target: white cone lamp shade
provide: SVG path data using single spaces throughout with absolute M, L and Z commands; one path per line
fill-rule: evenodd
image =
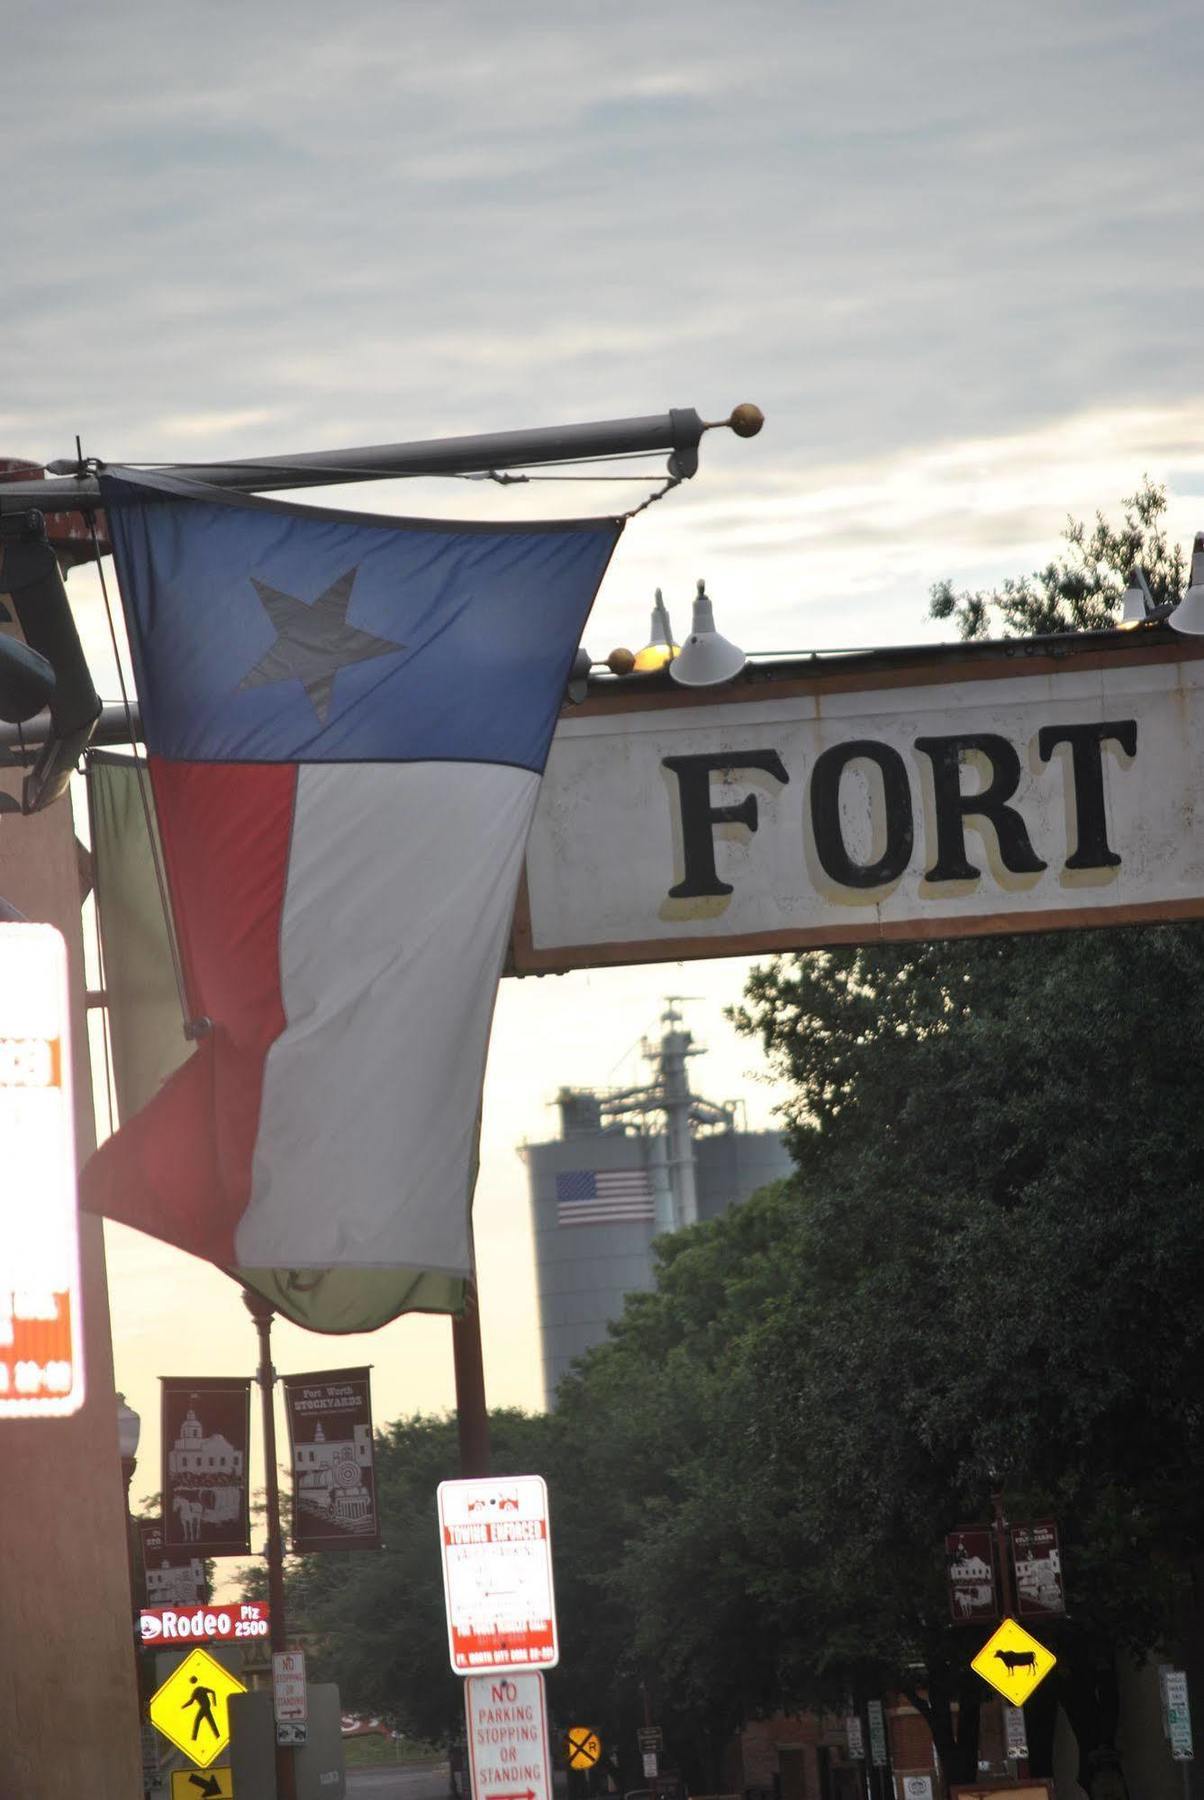
M 1204 534 L 1197 534 L 1193 548 L 1190 583 L 1186 593 L 1179 604 L 1169 616 L 1168 622 L 1176 631 L 1191 635 L 1204 635 Z
M 1143 570 L 1138 567 L 1132 570 L 1123 598 L 1121 629 L 1129 629 L 1144 622 L 1153 607 L 1153 599 Z
M 746 654 L 715 629 L 712 604 L 705 591 L 704 583 L 699 580 L 697 594 L 694 601 L 691 633 L 670 666 L 671 677 L 681 685 L 702 687 L 721 684 L 735 677 L 745 665 Z
M 678 653 L 678 648 L 673 641 L 671 625 L 660 588 L 655 591 L 655 601 L 651 620 L 649 643 L 636 654 L 634 665 L 635 672 L 647 673 L 663 669 Z

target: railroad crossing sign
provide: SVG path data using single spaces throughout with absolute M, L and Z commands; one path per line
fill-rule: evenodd
M 602 1746 L 599 1737 L 588 1727 L 570 1726 L 565 1735 L 565 1752 L 568 1765 L 573 1770 L 585 1770 L 595 1766 L 601 1755 Z
M 225 1765 L 200 1773 L 188 1770 L 176 1770 L 171 1773 L 171 1800 L 233 1800 L 234 1793 L 231 1769 Z
M 242 1683 L 203 1649 L 196 1648 L 182 1661 L 151 1698 L 148 1709 L 151 1722 L 170 1742 L 196 1765 L 205 1769 L 217 1759 L 231 1741 L 228 1708 L 230 1696 L 248 1691 Z M 187 1800 L 202 1800 L 202 1790 L 197 1788 Z
M 1005 1618 L 973 1660 L 971 1667 L 1013 1706 L 1021 1706 L 1055 1665 L 1056 1659 L 1053 1653 L 1010 1618 Z

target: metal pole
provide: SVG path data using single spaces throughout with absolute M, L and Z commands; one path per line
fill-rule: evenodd
M 475 1281 L 467 1286 L 464 1313 L 460 1316 L 452 1315 L 452 1335 L 461 1479 L 487 1477 L 490 1472 L 490 1431 L 484 1379 L 478 1296 Z
M 670 473 L 684 479 L 695 474 L 701 434 L 719 425 L 728 426 L 739 436 L 755 436 L 764 420 L 758 408 L 745 402 L 725 420 L 706 424 L 694 409 L 673 409 L 661 415 L 457 437 L 196 465 L 162 465 L 154 472 L 159 480 L 178 480 L 242 492 L 271 491 L 410 476 L 442 476 L 481 473 L 513 467 L 670 451 Z M 87 510 L 99 501 L 98 463 L 63 459 L 47 465 L 54 479 L 0 483 L 0 513 L 36 507 L 45 512 Z
M 267 1552 L 270 1616 L 270 1643 L 273 1653 L 287 1649 L 283 1560 L 274 1406 L 275 1371 L 272 1364 L 270 1335 L 273 1310 L 271 1303 L 244 1289 L 243 1300 L 256 1325 L 260 1347 L 260 1360 L 257 1379 L 261 1389 L 267 1513 Z M 291 1747 L 276 1744 L 275 1749 L 276 1800 L 296 1800 L 295 1764 Z
M 1007 1520 L 1005 1515 L 1003 1490 L 996 1490 L 991 1496 L 993 1511 L 992 1531 L 994 1535 L 1001 1582 L 1005 1616 L 1014 1619 L 1018 1610 L 1017 1606 Z M 1027 1758 L 1016 1758 L 1015 1773 L 1017 1781 L 1027 1780 L 1029 1776 L 1029 1764 Z M 1020 1710 L 1023 1717 L 1023 1706 Z

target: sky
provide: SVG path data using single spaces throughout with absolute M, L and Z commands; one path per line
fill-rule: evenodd
M 1190 538 L 1204 497 L 1204 261 L 1198 249 L 1204 142 L 1198 95 L 1204 12 L 1173 0 L 890 4 L 885 0 L 670 0 L 638 9 L 566 0 L 499 9 L 480 0 L 366 0 L 339 10 L 304 0 L 96 7 L 9 0 L 5 10 L 4 232 L 0 454 L 105 458 L 179 461 L 344 447 L 694 407 L 710 420 L 751 399 L 767 414 L 758 439 L 707 434 L 699 476 L 628 526 L 585 637 L 595 656 L 645 640 L 653 588 L 661 586 L 681 633 L 696 580 L 705 576 L 719 627 L 751 653 L 925 641 L 949 632 L 926 617 L 933 582 L 983 586 L 1047 561 L 1068 517 L 1115 510 L 1146 474 L 1168 487 L 1173 535 Z M 722 1010 L 738 999 L 748 965 L 720 960 L 503 983 L 490 1062 L 476 1215 L 489 1394 L 494 1403 L 541 1404 L 522 1140 L 552 1135 L 555 1089 L 633 1079 L 665 994 L 697 995 L 686 1012 L 709 1056 L 694 1069 L 708 1097 L 746 1099 L 754 1124 L 771 1125 L 776 1094 L 754 1045 L 737 1038 Z M 157 1489 L 157 1377 L 252 1370 L 253 1334 L 231 1284 L 200 1264 L 118 1227 L 108 1231 L 117 1380 L 145 1420 L 135 1500 Z M 286 1371 L 372 1363 L 378 1420 L 452 1404 L 448 1324 L 411 1318 L 354 1342 L 278 1329 L 276 1365 Z M 648 485 L 394 483 L 323 497 L 380 511 L 476 517 L 570 516 L 637 504 Z M 102 693 L 117 697 L 95 575 L 84 570 L 69 585 Z

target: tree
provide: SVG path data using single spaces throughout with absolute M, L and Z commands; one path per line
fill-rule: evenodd
M 1063 534 L 1067 552 L 1028 576 L 1006 580 L 993 590 L 956 592 L 949 581 L 939 583 L 931 590 L 930 613 L 937 619 L 953 618 L 963 639 L 989 637 L 996 618 L 1002 623 L 1005 635 L 1038 635 L 1109 628 L 1117 622 L 1120 601 L 1134 566 L 1143 567 L 1156 605 L 1179 600 L 1184 589 L 1185 563 L 1181 550 L 1168 542 L 1163 521 L 1166 505 L 1166 491 L 1145 478 L 1135 494 L 1123 502 L 1123 523 L 1117 528 L 1098 512 L 1093 527 L 1070 519 Z

